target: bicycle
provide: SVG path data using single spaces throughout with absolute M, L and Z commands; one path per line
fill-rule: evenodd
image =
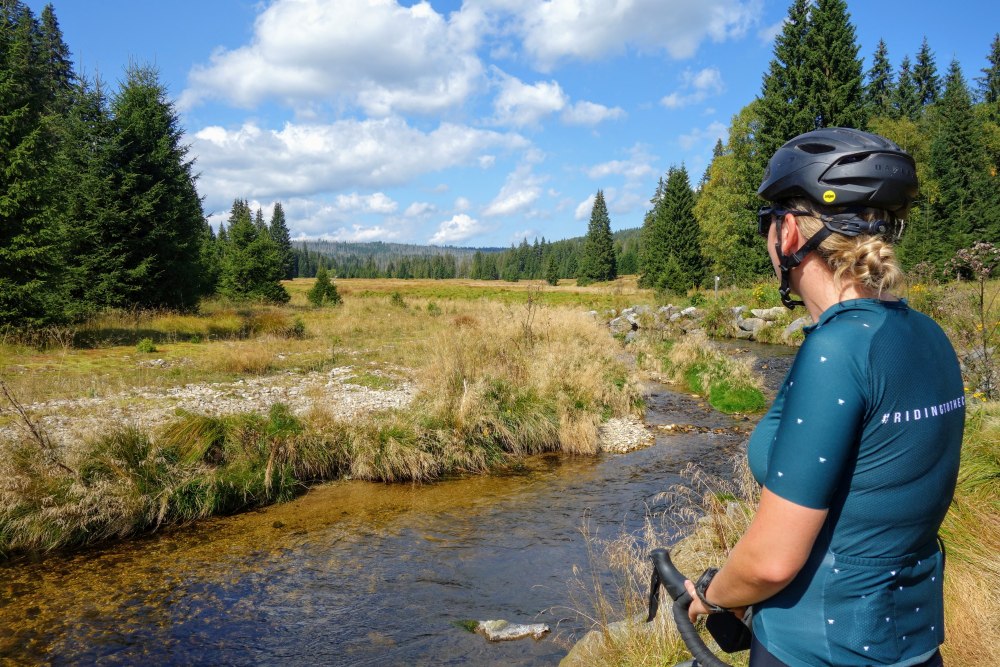
M 673 601 L 672 612 L 675 624 L 684 643 L 692 655 L 692 659 L 679 664 L 674 667 L 732 667 L 711 652 L 688 617 L 688 609 L 692 601 L 684 586 L 685 577 L 672 563 L 668 550 L 662 548 L 653 550 L 650 554 L 653 565 L 649 599 L 649 613 L 646 623 L 651 622 L 655 618 L 659 605 L 660 586 L 665 588 Z M 723 650 L 730 653 L 748 649 L 750 645 L 750 631 L 746 624 L 730 612 L 709 615 L 706 623 L 707 629 Z

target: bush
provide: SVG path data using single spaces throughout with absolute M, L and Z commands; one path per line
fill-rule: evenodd
M 307 294 L 308 301 L 315 307 L 321 307 L 325 305 L 338 305 L 343 301 L 336 287 L 330 279 L 328 273 L 325 268 L 321 267 L 317 273 L 314 285 Z
M 136 346 L 137 352 L 142 353 L 154 353 L 158 351 L 152 339 L 147 337 L 140 340 Z

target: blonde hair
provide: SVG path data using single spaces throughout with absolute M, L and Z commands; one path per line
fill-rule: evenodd
M 853 237 L 834 233 L 825 238 L 816 251 L 833 271 L 835 285 L 839 288 L 844 277 L 870 289 L 880 295 L 885 291 L 890 291 L 903 283 L 904 275 L 897 262 L 893 245 L 882 235 L 861 234 Z M 810 238 L 824 227 L 818 215 L 838 213 L 837 209 L 818 206 L 808 199 L 796 198 L 788 202 L 789 208 L 811 212 L 813 216 L 795 216 L 801 233 Z M 857 215 L 866 220 L 885 220 L 891 229 L 897 229 L 901 224 L 901 218 L 890 212 L 871 208 L 867 208 Z

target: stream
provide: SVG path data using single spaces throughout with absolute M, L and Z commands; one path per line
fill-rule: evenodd
M 699 399 L 651 384 L 645 420 L 656 434 L 654 446 L 627 454 L 595 457 L 535 456 L 507 473 L 459 478 L 421 486 L 339 481 L 317 487 L 292 502 L 76 553 L 0 566 L 0 664 L 149 664 L 306 665 L 556 665 L 572 642 L 589 629 L 573 610 L 590 611 L 570 593 L 574 564 L 590 572 L 584 528 L 603 539 L 640 531 L 647 515 L 671 514 L 671 507 L 659 495 L 681 481 L 680 472 L 691 461 L 711 472 L 725 477 L 755 421 L 717 413 Z M 493 643 L 456 625 L 461 621 L 499 618 L 518 623 L 547 623 L 553 631 L 543 639 Z M 795 350 L 740 344 L 762 358 L 772 390 Z M 693 432 L 655 428 L 667 424 L 695 424 Z

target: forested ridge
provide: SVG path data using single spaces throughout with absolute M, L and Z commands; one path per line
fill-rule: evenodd
M 984 66 L 969 79 L 955 60 L 940 69 L 928 40 L 894 62 L 882 40 L 866 68 L 844 0 L 793 0 L 758 95 L 731 118 L 727 141 L 717 143 L 709 168 L 694 183 L 684 165 L 671 165 L 652 193 L 642 228 L 611 233 L 612 221 L 599 189 L 585 236 L 566 240 L 526 239 L 506 250 L 291 240 L 282 204 L 276 202 L 269 221 L 236 192 L 228 220 L 216 231 L 207 222 L 196 187 L 196 174 L 175 109 L 153 66 L 130 64 L 117 87 L 77 74 L 51 4 L 37 16 L 19 0 L 1 0 L 0 5 L 0 327 L 19 328 L 81 320 L 108 308 L 194 309 L 206 295 L 281 302 L 289 297 L 279 281 L 328 271 L 334 279 L 353 277 L 519 279 L 606 281 L 622 274 L 638 274 L 642 286 L 675 293 L 709 285 L 714 275 L 727 284 L 747 284 L 771 272 L 763 242 L 755 233 L 756 189 L 769 156 L 789 137 L 818 127 L 847 126 L 870 130 L 894 140 L 917 159 L 921 187 L 899 247 L 904 267 L 928 276 L 946 277 L 954 253 L 979 241 L 1000 240 L 1000 33 L 984 49 Z

